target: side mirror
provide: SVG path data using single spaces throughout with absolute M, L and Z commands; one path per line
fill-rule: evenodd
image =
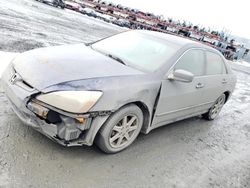
M 170 80 L 172 80 L 184 82 L 192 82 L 194 77 L 194 75 L 190 72 L 185 70 L 179 69 L 175 70 L 168 76 L 169 81 Z

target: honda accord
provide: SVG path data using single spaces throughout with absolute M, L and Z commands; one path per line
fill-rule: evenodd
M 217 50 L 202 44 L 186 39 L 171 35 L 150 31 L 142 31 L 138 30 L 124 32 L 98 41 L 93 43 L 69 45 L 36 49 L 19 54 L 10 63 L 2 78 L 5 93 L 18 117 L 26 124 L 32 127 L 53 140 L 65 146 L 76 146 L 96 144 L 101 150 L 107 153 L 116 153 L 128 147 L 137 137 L 139 133 L 148 133 L 155 128 L 190 117 L 199 115 L 208 120 L 212 120 L 217 117 L 223 106 L 227 102 L 235 87 L 236 79 L 225 59 Z

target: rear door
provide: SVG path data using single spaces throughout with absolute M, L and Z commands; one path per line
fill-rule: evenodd
M 207 109 L 209 109 L 219 96 L 226 90 L 227 86 L 227 85 L 230 80 L 228 80 L 228 76 L 224 60 L 220 55 L 214 52 L 210 51 L 206 51 L 206 70 L 205 72 L 206 76 L 204 76 L 204 83 L 206 86 L 204 89 L 204 99 L 206 99 L 207 107 Z
M 193 49 L 185 52 L 170 71 L 174 70 L 181 69 L 188 71 L 194 74 L 194 78 L 192 82 L 188 83 L 177 81 L 170 80 L 166 79 L 162 80 L 162 86 L 157 108 L 155 113 L 155 117 L 152 126 L 153 128 L 158 127 L 175 120 L 182 119 L 198 112 L 201 110 L 202 103 L 204 103 L 203 94 L 205 83 L 204 85 L 203 79 L 205 72 L 205 52 L 201 49 Z

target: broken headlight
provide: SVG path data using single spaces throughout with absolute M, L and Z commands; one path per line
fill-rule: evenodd
M 99 99 L 102 95 L 102 92 L 98 91 L 56 91 L 58 92 L 53 92 L 46 94 L 42 94 L 36 97 L 36 99 L 42 102 L 54 107 L 68 112 L 75 113 L 86 113 Z

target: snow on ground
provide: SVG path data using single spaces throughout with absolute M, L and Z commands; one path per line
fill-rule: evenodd
M 230 65 L 232 69 L 243 72 L 247 74 L 250 74 L 250 63 L 240 60 L 238 61 L 228 61 L 228 62 Z
M 235 61 L 234 63 L 248 67 L 250 67 L 250 63 L 247 62 L 242 60 L 238 60 L 240 61 Z
M 107 24 L 106 22 L 92 18 L 70 10 L 61 10 L 45 4 L 40 3 L 34 0 L 1 0 L 0 13 L 0 50 L 4 51 L 21 52 L 36 48 L 56 45 L 88 42 L 92 42 L 101 38 L 115 34 L 125 30 L 125 29 L 111 24 Z
M 0 66 L 1 64 L 0 69 L 0 78 L 3 72 L 11 61 L 18 53 L 6 52 L 4 52 L 0 51 Z

